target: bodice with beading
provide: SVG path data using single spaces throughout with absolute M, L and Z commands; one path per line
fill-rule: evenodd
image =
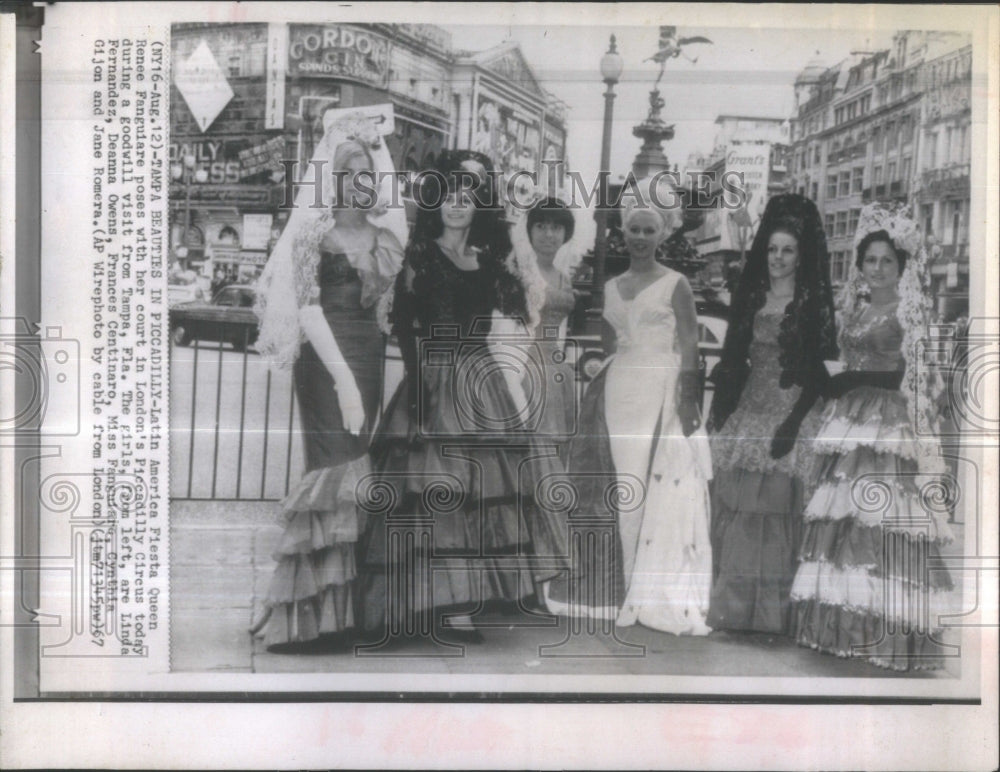
M 904 369 L 905 364 L 902 352 L 903 332 L 894 307 L 873 316 L 867 320 L 863 320 L 865 308 L 863 306 L 846 319 L 841 337 L 841 346 L 846 369 L 857 371 L 873 371 L 894 372 Z
M 812 474 L 815 457 L 807 442 L 818 429 L 821 416 L 818 405 L 802 421 L 793 451 L 777 461 L 770 456 L 771 442 L 777 428 L 790 414 L 801 393 L 799 386 L 782 389 L 779 384 L 781 372 L 779 334 L 784 311 L 769 312 L 762 309 L 755 315 L 752 341 L 749 348 L 750 372 L 736 408 L 712 440 L 713 463 L 717 469 L 741 468 L 759 472 L 776 471 L 806 479 Z
M 461 270 L 447 257 L 436 243 L 432 243 L 418 258 L 409 261 L 413 274 L 411 289 L 407 293 L 417 333 L 422 336 L 433 334 L 435 326 L 458 325 L 461 338 L 486 336 L 491 328 L 490 319 L 496 303 L 494 282 L 486 269 Z

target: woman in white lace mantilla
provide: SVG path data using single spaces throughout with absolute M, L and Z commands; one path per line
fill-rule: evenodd
M 305 449 L 306 473 L 283 501 L 284 530 L 275 554 L 277 565 L 266 597 L 264 615 L 253 627 L 272 651 L 293 651 L 344 644 L 355 625 L 356 543 L 365 526 L 363 512 L 356 502 L 357 485 L 370 471 L 368 448 L 382 392 L 384 338 L 376 317 L 379 302 L 400 269 L 407 230 L 403 208 L 390 209 L 379 202 L 391 200 L 385 186 L 393 183 L 391 159 L 373 120 L 337 110 L 324 115 L 325 134 L 304 176 L 306 184 L 320 175 L 321 207 L 313 207 L 317 190 L 304 183 L 287 225 L 260 279 L 257 312 L 262 324 L 257 348 L 274 368 L 292 368 Z
M 923 409 L 934 404 L 935 375 L 916 361 L 920 343 L 926 338 L 929 301 L 921 285 L 926 262 L 918 225 L 905 211 L 877 204 L 863 208 L 855 237 L 856 259 L 842 297 L 843 324 L 840 338 L 845 370 L 830 379 L 824 390 L 831 400 L 815 442 L 820 455 L 818 485 L 806 509 L 799 567 L 792 588 L 794 635 L 800 644 L 843 657 L 860 657 L 880 666 L 898 670 L 941 668 L 950 652 L 943 635 L 941 615 L 954 612 L 950 575 L 938 566 L 941 545 L 952 540 L 945 508 L 935 508 L 935 500 L 948 486 L 938 443 Z

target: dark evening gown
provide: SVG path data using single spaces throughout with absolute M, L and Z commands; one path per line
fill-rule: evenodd
M 460 271 L 433 242 L 407 258 L 413 285 L 407 286 L 405 269 L 398 279 L 392 314 L 406 366 L 406 376 L 387 408 L 372 446 L 375 485 L 368 492 L 369 526 L 364 542 L 364 627 L 410 633 L 431 623 L 429 611 L 470 612 L 489 600 L 515 601 L 533 593 L 533 583 L 550 579 L 567 568 L 566 515 L 558 496 L 547 493 L 563 478 L 555 446 L 539 442 L 523 419 L 487 339 L 496 302 L 494 282 L 485 269 Z
M 298 400 L 305 454 L 306 474 L 296 483 L 282 503 L 284 530 L 274 557 L 278 562 L 266 597 L 271 614 L 263 634 L 267 645 L 308 642 L 324 634 L 341 632 L 355 626 L 356 543 L 364 528 L 364 509 L 357 506 L 357 491 L 370 471 L 368 448 L 373 418 L 377 415 L 382 381 L 383 336 L 377 325 L 374 307 L 362 306 L 363 282 L 346 255 L 320 251 L 318 270 L 319 301 L 336 341 L 356 381 L 364 406 L 367 423 L 359 435 L 352 435 L 344 426 L 333 378 L 308 341 L 303 343 L 293 369 L 295 394 Z
M 920 471 L 921 439 L 917 437 L 903 391 L 867 385 L 851 390 L 829 405 L 816 440 L 820 456 L 817 488 L 806 509 L 799 567 L 792 588 L 795 633 L 798 643 L 843 657 L 855 656 L 894 670 L 941 668 L 944 663 L 940 614 L 956 613 L 951 595 L 952 582 L 947 571 L 930 567 L 940 556 L 940 546 L 952 539 L 945 512 L 939 512 L 923 498 L 935 483 L 935 474 Z M 903 371 L 902 328 L 893 309 L 862 323 L 863 307 L 845 322 L 842 347 L 847 371 Z

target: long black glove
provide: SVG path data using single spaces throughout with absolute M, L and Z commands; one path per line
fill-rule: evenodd
M 686 370 L 681 372 L 679 380 L 680 384 L 679 391 L 678 413 L 681 423 L 684 436 L 688 437 L 701 426 L 701 413 L 700 408 L 701 398 L 700 377 L 698 372 Z
M 788 417 L 778 426 L 772 439 L 770 453 L 772 458 L 779 459 L 788 454 L 794 446 L 802 422 L 819 398 L 825 394 L 829 384 L 830 378 L 822 362 L 817 362 L 813 366 L 808 383 L 804 386 L 800 395 Z
M 420 380 L 421 374 L 418 359 L 418 348 L 417 335 L 414 326 L 417 315 L 416 300 L 411 288 L 407 287 L 405 277 L 401 274 L 397 280 L 392 311 L 393 332 L 395 333 L 403 362 L 407 392 L 405 396 L 409 421 L 408 442 L 411 446 L 416 442 L 419 434 L 419 423 L 422 417 L 419 402 L 422 395 Z
M 892 390 L 898 390 L 902 384 L 903 370 L 895 371 L 848 371 L 837 374 L 828 380 L 824 395 L 828 398 L 838 398 L 856 388 L 863 386 L 869 386 Z

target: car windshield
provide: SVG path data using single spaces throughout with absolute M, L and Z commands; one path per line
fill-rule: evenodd
M 224 289 L 216 296 L 215 303 L 216 305 L 225 306 L 238 306 L 239 294 L 237 290 Z

